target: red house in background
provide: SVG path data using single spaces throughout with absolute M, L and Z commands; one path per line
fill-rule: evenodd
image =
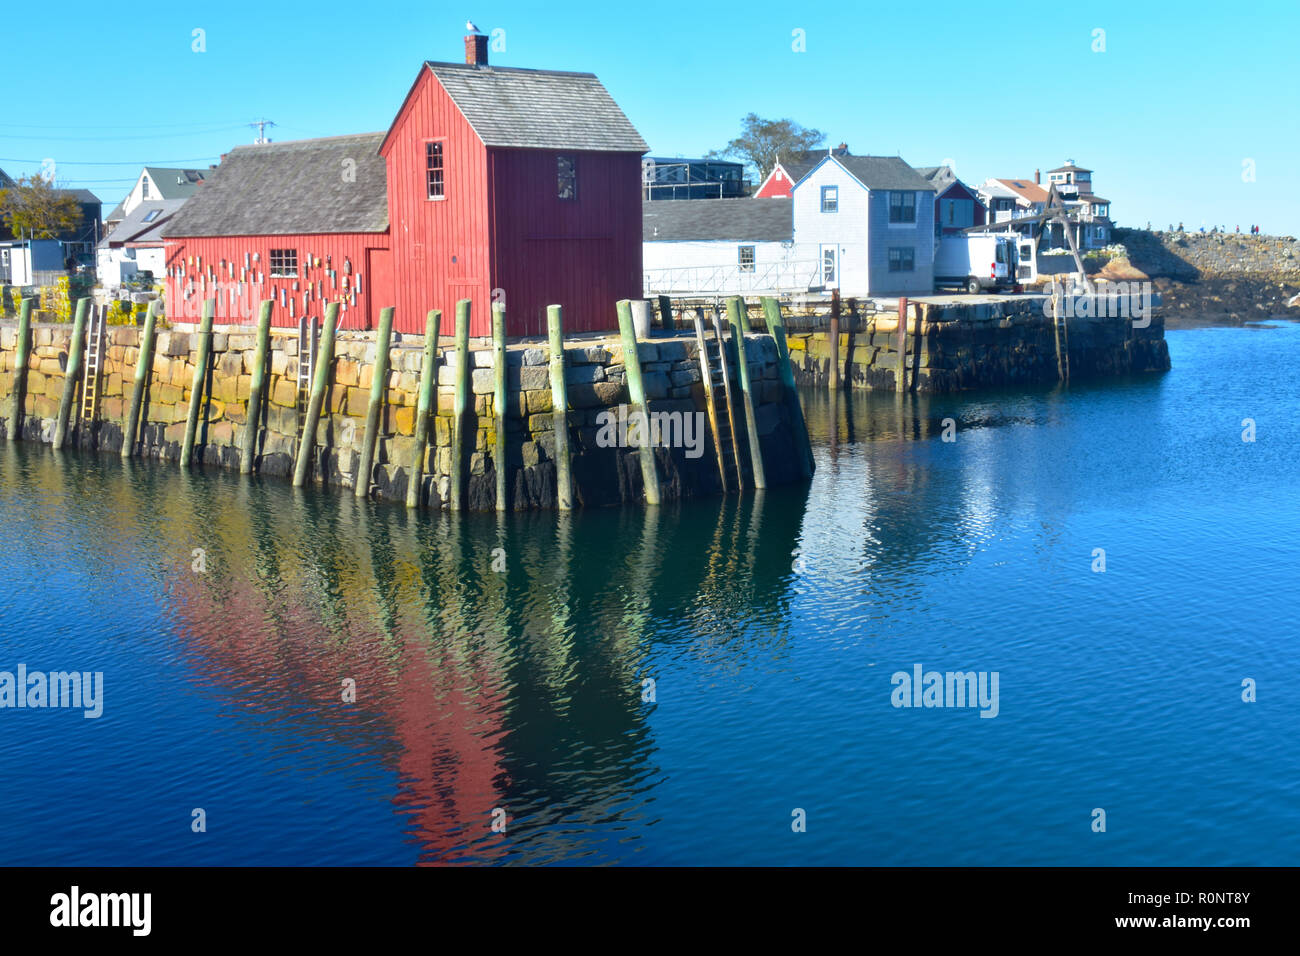
M 566 331 L 600 331 L 616 326 L 614 301 L 642 294 L 641 157 L 647 145 L 593 74 L 498 68 L 488 65 L 487 36 L 465 37 L 466 64 L 425 63 L 387 133 L 239 147 L 233 151 L 167 228 L 169 314 L 197 315 L 197 308 L 186 306 L 216 294 L 234 303 L 247 296 L 276 299 L 276 325 L 297 325 L 297 315 L 320 316 L 328 301 L 342 301 L 345 328 L 373 327 L 381 307 L 396 306 L 395 328 L 422 332 L 429 308 L 442 309 L 447 327 L 458 299 L 474 301 L 471 335 L 490 335 L 490 302 L 505 302 L 510 336 L 543 334 L 547 304 L 564 305 Z

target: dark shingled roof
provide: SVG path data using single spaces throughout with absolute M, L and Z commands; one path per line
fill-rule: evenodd
M 209 171 L 181 168 L 145 166 L 143 171 L 148 174 L 152 185 L 151 197 L 166 200 L 187 198 L 194 194 L 200 183 L 207 178 Z
M 699 240 L 774 241 L 789 240 L 793 237 L 792 203 L 778 200 L 755 201 L 749 198 L 688 200 L 643 201 L 643 241 Z
M 935 191 L 935 187 L 899 157 L 859 156 L 845 156 L 835 157 L 856 179 L 869 189 L 878 190 L 898 190 Z
M 162 230 L 165 237 L 233 236 L 347 232 L 376 233 L 388 229 L 388 217 L 385 163 L 376 151 L 385 134 L 371 133 L 268 144 L 240 146 L 233 149 Z M 356 174 L 345 178 L 346 169 Z
M 183 198 L 164 200 L 147 200 L 142 202 L 121 220 L 115 228 L 99 243 L 99 247 L 116 247 L 128 242 L 146 242 L 161 241 L 162 234 L 169 220 L 188 201 Z
M 426 62 L 486 146 L 492 147 L 647 152 L 648 146 L 594 74 Z

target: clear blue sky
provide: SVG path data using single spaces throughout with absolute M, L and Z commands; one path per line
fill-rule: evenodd
M 1094 170 L 1094 184 L 1121 225 L 1262 225 L 1271 233 L 1300 234 L 1300 202 L 1290 170 L 1300 155 L 1300 72 L 1295 68 L 1300 7 L 1296 1 L 1238 3 L 1002 3 L 485 3 L 225 2 L 187 13 L 180 5 L 123 6 L 84 1 L 32 13 L 5 27 L 5 108 L 0 114 L 0 166 L 14 176 L 35 171 L 50 157 L 63 184 L 91 188 L 112 207 L 144 164 L 198 165 L 255 135 L 245 124 L 263 115 L 280 124 L 269 133 L 278 140 L 385 129 L 424 59 L 461 61 L 466 17 L 486 31 L 505 29 L 506 51 L 492 55 L 500 65 L 592 71 L 599 76 L 657 155 L 698 155 L 733 138 L 745 113 L 796 119 L 861 153 L 897 154 L 918 167 L 953 159 L 963 180 L 1028 176 L 1071 159 Z M 192 52 L 195 28 L 205 30 L 206 53 Z M 792 51 L 794 30 L 803 30 L 807 52 Z M 1105 30 L 1105 52 L 1093 52 L 1095 29 Z M 1245 160 L 1254 160 L 1255 182 L 1242 181 Z

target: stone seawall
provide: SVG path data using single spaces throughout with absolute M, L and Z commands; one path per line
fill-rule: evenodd
M 615 339 L 586 336 L 565 342 L 572 469 L 576 503 L 587 507 L 643 500 L 638 449 L 610 445 L 601 435 L 602 413 L 616 413 L 629 400 L 621 344 Z M 554 421 L 546 344 L 512 343 L 507 353 L 506 462 L 510 508 L 519 510 L 555 507 Z M 339 332 L 328 397 L 315 438 L 313 480 L 331 487 L 354 488 L 376 353 L 375 333 Z M 206 466 L 237 469 L 249 414 L 248 402 L 255 359 L 255 330 L 240 326 L 218 327 L 194 460 Z M 179 461 L 197 356 L 198 333 L 175 329 L 158 333 L 137 441 L 148 458 Z M 382 499 L 404 500 L 413 455 L 423 336 L 395 334 L 373 476 L 373 493 Z M 305 396 L 298 388 L 299 336 L 278 330 L 273 334 L 256 471 L 267 476 L 291 475 L 304 416 Z M 69 446 L 118 453 L 134 381 L 141 330 L 130 326 L 106 329 L 96 421 L 78 422 L 79 403 L 74 407 Z M 778 372 L 775 344 L 769 335 L 752 334 L 746 341 L 761 451 L 770 486 L 799 479 L 793 426 Z M 695 339 L 678 335 L 637 343 L 650 412 L 702 413 L 706 407 Z M 471 344 L 468 461 L 467 506 L 474 511 L 495 509 L 495 435 L 501 424 L 493 408 L 493 355 L 489 342 Z M 64 380 L 71 326 L 34 325 L 21 438 L 51 444 Z M 424 466 L 426 492 L 432 507 L 446 503 L 450 487 L 456 352 L 448 347 L 439 355 L 437 399 Z M 655 456 L 664 500 L 721 493 L 712 437 L 705 423 L 697 457 L 686 447 L 656 447 Z M 18 329 L 13 321 L 0 323 L 0 435 L 7 427 Z
M 1053 382 L 1059 380 L 1054 321 L 1043 313 L 1043 296 L 1023 296 L 982 303 L 909 302 L 906 349 L 909 390 L 926 393 Z M 1066 322 L 1070 379 L 1094 378 L 1149 371 L 1168 371 L 1171 363 L 1158 310 L 1146 328 L 1136 328 L 1129 318 L 1070 317 Z M 853 387 L 890 391 L 897 390 L 898 356 L 897 311 L 862 314 L 843 318 L 839 346 L 842 381 Z M 791 331 L 788 340 L 797 383 L 826 386 L 832 358 L 828 331 Z M 913 334 L 919 317 L 920 339 Z

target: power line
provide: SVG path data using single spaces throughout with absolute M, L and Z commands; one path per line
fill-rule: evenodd
M 158 135 L 99 137 L 66 136 L 26 135 L 4 134 L 4 138 L 14 140 L 36 140 L 48 142 L 103 142 L 145 140 L 153 141 L 170 138 L 190 137 L 240 129 L 246 124 Z
M 28 124 L 22 123 L 0 123 L 0 128 L 48 129 L 57 130 L 89 129 L 112 130 L 177 129 L 212 125 L 212 121 L 199 121 L 190 123 L 176 124 L 151 124 L 135 126 L 124 126 L 117 124 L 101 126 L 91 126 L 83 124 L 55 125 Z M 223 122 L 236 123 L 232 120 Z
M 57 166 L 146 166 L 155 165 L 162 166 L 177 163 L 200 162 L 208 162 L 220 158 L 215 156 L 200 157 L 179 159 L 161 159 L 149 161 L 132 160 L 119 162 L 97 162 L 57 160 Z M 46 159 L 24 159 L 8 157 L 0 157 L 0 162 L 22 163 L 40 165 L 44 163 Z

